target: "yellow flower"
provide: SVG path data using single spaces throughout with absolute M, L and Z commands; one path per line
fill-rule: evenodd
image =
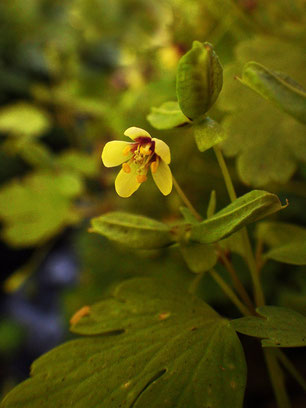
M 150 167 L 152 176 L 159 190 L 165 195 L 171 194 L 172 186 L 172 176 L 171 171 L 168 165 L 171 160 L 170 150 L 167 144 L 161 140 L 156 138 L 152 138 L 148 132 L 138 127 L 130 127 L 123 133 L 134 141 L 133 142 L 117 141 L 107 142 L 103 149 L 101 158 L 103 163 L 106 167 L 114 167 L 122 164 L 122 168 L 117 176 L 115 183 L 115 189 L 119 196 L 124 197 L 129 197 L 139 188 L 141 184 L 147 180 L 147 172 Z

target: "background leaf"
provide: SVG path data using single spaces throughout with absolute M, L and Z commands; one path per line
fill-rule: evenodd
M 146 407 L 151 408 L 184 407 L 197 408 L 208 406 L 219 408 L 237 408 L 242 407 L 245 383 L 246 369 L 242 348 L 234 329 L 205 303 L 168 283 L 146 279 L 134 279 L 121 284 L 117 289 L 113 297 L 97 304 L 74 327 L 75 332 L 86 336 L 60 346 L 37 360 L 32 367 L 32 378 L 16 387 L 2 402 L 1 408 L 22 408 L 73 406 L 95 408 L 100 405 L 111 408 L 137 408 Z
M 157 129 L 171 129 L 178 126 L 182 125 L 186 123 L 190 123 L 189 119 L 183 114 L 177 101 L 170 101 L 164 103 L 159 107 L 152 107 L 151 112 L 147 117 L 147 119 L 152 126 Z
M 272 248 L 264 254 L 266 258 L 285 263 L 296 265 L 306 265 L 306 229 L 302 227 L 288 223 L 276 222 L 264 222 L 257 225 L 256 234 L 259 239 Z
M 214 267 L 217 262 L 217 255 L 213 244 L 205 244 L 191 243 L 181 244 L 180 248 L 185 261 L 191 271 L 195 273 L 202 273 L 207 271 Z
M 93 219 L 91 221 L 92 226 L 91 231 L 105 236 L 110 239 L 133 248 L 146 249 L 160 248 L 168 246 L 174 242 L 174 237 L 171 233 L 170 227 L 165 224 L 143 216 L 135 215 L 119 212 L 112 212 Z
M 201 243 L 210 243 L 218 241 L 226 237 L 246 225 L 280 210 L 282 207 L 280 201 L 276 195 L 259 190 L 254 190 L 240 197 L 232 203 L 208 219 L 191 227 L 190 240 Z
M 249 62 L 244 66 L 242 74 L 241 82 L 255 91 L 265 98 L 274 103 L 277 107 L 281 109 L 303 123 L 306 123 L 306 91 L 298 84 L 294 80 L 282 73 L 272 71 L 258 63 L 254 62 Z
M 255 310 L 264 318 L 250 316 L 237 319 L 231 321 L 231 325 L 240 333 L 252 336 L 263 338 L 261 342 L 263 347 L 297 347 L 306 345 L 306 317 L 297 312 L 287 308 L 272 306 L 264 306 Z
M 306 150 L 305 127 L 293 118 L 285 114 L 272 104 L 242 85 L 234 78 L 241 73 L 243 65 L 251 60 L 255 60 L 275 71 L 285 72 L 305 87 L 305 79 L 301 71 L 306 62 L 305 53 L 301 53 L 299 46 L 289 41 L 284 41 L 270 37 L 258 36 L 253 39 L 241 42 L 236 49 L 236 63 L 227 66 L 224 70 L 224 87 L 219 99 L 219 105 L 227 114 L 222 124 L 228 134 L 227 138 L 222 144 L 222 148 L 228 157 L 237 157 L 236 163 L 239 176 L 244 183 L 257 187 L 263 186 L 271 182 L 285 183 L 293 176 L 299 161 L 306 162 Z

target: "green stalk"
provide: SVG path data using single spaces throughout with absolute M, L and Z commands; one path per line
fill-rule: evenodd
M 249 316 L 252 314 L 251 313 L 245 305 L 244 305 L 233 291 L 230 286 L 226 283 L 214 269 L 210 269 L 210 273 L 213 278 L 222 290 L 227 296 L 235 305 L 240 312 L 245 316 Z
M 279 349 L 276 349 L 275 352 L 278 359 L 281 363 L 303 389 L 306 393 L 306 381 L 302 376 L 297 370 L 295 367 L 285 354 L 284 352 Z
M 241 231 L 243 245 L 244 245 L 245 258 L 248 265 L 253 283 L 254 291 L 254 295 L 255 301 L 257 306 L 261 306 L 265 303 L 262 289 L 260 283 L 255 260 L 252 250 L 247 230 L 245 227 Z M 218 163 L 220 167 L 230 199 L 232 202 L 236 200 L 237 196 L 233 185 L 232 180 L 230 175 L 222 153 L 217 144 L 214 149 Z
M 173 180 L 173 184 L 178 194 L 184 203 L 199 222 L 201 222 L 203 219 L 201 215 L 197 212 L 187 197 L 183 191 L 174 177 L 175 176 L 172 176 Z
M 268 348 L 264 348 L 263 350 L 271 381 L 277 403 L 278 408 L 291 408 L 291 404 L 287 393 L 284 380 L 284 376 L 276 357 L 275 350 Z

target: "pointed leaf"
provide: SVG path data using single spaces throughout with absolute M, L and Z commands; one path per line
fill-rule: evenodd
M 33 365 L 31 372 L 32 378 L 19 385 L 9 393 L 1 404 L 1 408 L 49 408 L 69 406 L 83 408 L 105 407 L 110 408 L 200 408 L 204 407 L 225 408 L 242 408 L 246 373 L 246 367 L 242 348 L 238 338 L 228 321 L 222 318 L 200 299 L 191 296 L 182 289 L 173 286 L 173 282 L 166 284 L 162 281 L 147 279 L 134 279 L 125 282 L 118 287 L 113 297 L 97 304 L 87 310 L 73 328 L 74 332 L 82 335 L 79 339 L 71 341 L 57 348 L 38 359 Z
M 249 62 L 244 66 L 242 75 L 241 82 L 255 91 L 265 98 L 274 103 L 277 107 L 296 118 L 298 120 L 306 124 L 306 91 L 291 78 L 281 73 L 270 70 L 262 65 L 255 62 Z
M 184 115 L 193 120 L 202 116 L 210 109 L 215 102 L 221 90 L 223 81 L 222 72 L 222 67 L 217 56 L 214 51 L 212 45 L 206 42 L 202 43 L 194 41 L 192 49 L 185 54 L 179 61 L 176 86 L 179 105 Z
M 189 209 L 189 208 L 183 206 L 179 208 L 179 209 L 181 213 L 184 218 L 185 221 L 191 224 L 197 223 L 199 222 L 195 216 Z
M 254 190 L 239 198 L 210 218 L 191 227 L 190 240 L 201 243 L 210 243 L 218 241 L 226 237 L 249 223 L 254 222 L 273 213 L 283 208 L 277 196 L 267 192 L 259 190 Z
M 194 123 L 193 127 L 194 131 L 194 134 L 197 146 L 200 151 L 203 152 L 214 146 L 219 143 L 226 139 L 226 133 L 220 124 L 208 117 L 207 117 L 199 122 Z
M 216 191 L 212 189 L 209 202 L 207 210 L 207 218 L 209 218 L 213 216 L 215 212 L 216 208 Z
M 264 306 L 257 309 L 257 311 L 263 318 L 253 316 L 232 320 L 231 324 L 234 329 L 240 333 L 252 336 L 263 338 L 262 343 L 262 347 L 293 347 L 306 346 L 306 317 L 297 312 L 287 308 L 272 306 Z
M 147 119 L 152 126 L 157 129 L 171 129 L 175 127 L 180 126 L 186 123 L 190 123 L 189 119 L 183 114 L 179 106 L 178 102 L 170 101 L 164 103 L 159 107 L 152 107 L 151 112 L 147 117 Z
M 167 225 L 147 217 L 120 212 L 113 212 L 95 218 L 91 220 L 92 227 L 90 232 L 96 232 L 110 239 L 133 248 L 145 249 L 162 248 L 170 245 L 175 241 L 170 229 Z

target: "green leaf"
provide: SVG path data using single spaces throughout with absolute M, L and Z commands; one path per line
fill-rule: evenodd
M 213 216 L 215 212 L 216 208 L 216 191 L 212 189 L 209 202 L 207 210 L 207 218 L 209 218 Z
M 218 241 L 226 237 L 246 225 L 256 221 L 273 213 L 282 209 L 282 206 L 277 196 L 267 192 L 259 190 L 254 190 L 240 197 L 236 200 L 210 218 L 191 227 L 190 236 L 190 240 L 193 241 L 205 244 Z
M 236 333 L 227 320 L 222 318 L 201 300 L 188 294 L 185 290 L 173 285 L 173 283 L 143 278 L 126 281 L 117 288 L 113 297 L 94 305 L 89 311 L 72 329 L 82 337 L 58 347 L 40 358 L 33 364 L 31 372 L 32 378 L 20 384 L 7 395 L 1 404 L 1 408 L 51 408 L 64 406 L 94 408 L 101 406 L 109 408 L 200 408 L 204 407 L 225 408 L 242 408 L 246 376 L 246 366 L 242 348 Z
M 62 168 L 66 170 L 72 170 L 78 173 L 88 177 L 93 177 L 97 175 L 99 170 L 98 162 L 95 157 L 84 152 L 79 151 L 75 150 L 68 150 L 59 155 L 56 160 L 56 164 Z
M 263 338 L 261 342 L 263 347 L 295 347 L 306 346 L 306 317 L 297 312 L 287 308 L 272 306 L 264 306 L 255 310 L 264 318 L 256 317 L 244 317 L 230 321 L 233 328 L 240 333 L 252 336 Z
M 91 220 L 92 227 L 90 231 L 98 233 L 110 239 L 133 248 L 146 249 L 162 248 L 171 245 L 175 241 L 174 237 L 171 233 L 170 227 L 162 223 L 147 217 L 120 212 L 111 212 Z
M 255 62 L 249 62 L 244 66 L 242 76 L 241 82 L 275 104 L 279 108 L 292 116 L 306 125 L 306 91 L 291 78 L 279 72 L 275 72 Z
M 281 262 L 296 265 L 306 265 L 306 228 L 287 223 L 277 222 L 262 222 L 257 227 L 256 234 L 259 239 L 272 248 L 268 252 L 264 254 L 265 258 L 272 259 Z
M 83 187 L 80 179 L 73 174 L 65 173 L 56 173 L 43 171 L 31 174 L 20 181 L 15 180 L 3 186 L 0 192 L 0 218 L 2 219 L 4 226 L 2 233 L 2 238 L 9 244 L 16 247 L 31 246 L 44 243 L 53 236 L 61 231 L 65 226 L 73 224 L 79 220 L 79 216 L 74 207 L 71 200 L 82 193 Z
M 214 146 L 219 143 L 226 139 L 226 133 L 220 124 L 208 117 L 206 117 L 199 122 L 194 123 L 193 127 L 194 131 L 194 134 L 197 146 L 200 151 L 203 152 Z
M 50 126 L 49 119 L 45 112 L 38 108 L 34 106 L 27 103 L 19 103 L 14 105 L 8 106 L 0 110 L 0 132 L 7 132 L 16 135 L 38 136 L 45 132 L 48 128 Z
M 253 39 L 241 42 L 236 49 L 237 61 L 233 64 L 226 67 L 224 71 L 224 86 L 218 102 L 220 107 L 228 113 L 222 124 L 228 136 L 222 144 L 222 148 L 225 154 L 230 157 L 237 156 L 236 163 L 239 176 L 244 183 L 258 188 L 272 182 L 285 183 L 292 177 L 298 166 L 298 162 L 306 160 L 306 149 L 305 126 L 290 116 L 285 114 L 274 105 L 246 87 L 233 78 L 241 73 L 242 66 L 250 60 L 255 60 L 268 66 L 275 71 L 285 72 L 298 81 L 305 87 L 305 77 L 302 73 L 306 63 L 305 53 L 294 43 L 265 36 L 258 36 Z
M 147 117 L 147 119 L 152 126 L 157 129 L 171 129 L 175 127 L 180 126 L 186 123 L 190 123 L 189 119 L 183 114 L 179 106 L 178 102 L 170 101 L 164 103 L 159 107 L 152 107 L 151 112 Z
M 197 273 L 202 273 L 207 271 L 214 267 L 217 262 L 217 255 L 213 244 L 201 244 L 189 242 L 185 244 L 181 244 L 181 251 L 184 259 L 188 267 L 192 272 Z
M 202 43 L 194 40 L 192 49 L 185 54 L 180 60 L 178 65 L 177 80 L 176 85 L 178 101 L 181 109 L 185 116 L 193 120 L 202 116 L 210 109 L 217 99 L 222 87 L 223 78 L 222 75 L 222 67 L 217 56 L 214 51 L 212 45 L 206 42 Z

